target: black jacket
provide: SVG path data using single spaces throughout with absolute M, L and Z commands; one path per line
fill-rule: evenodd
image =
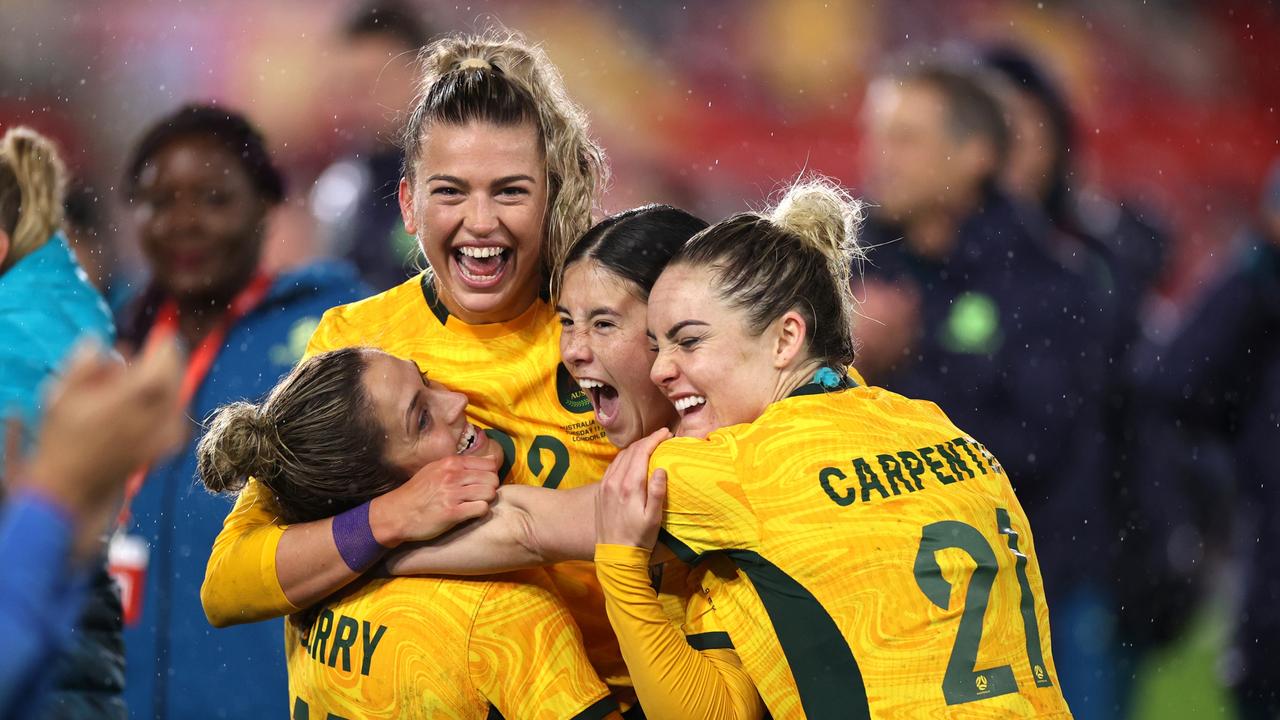
M 122 634 L 122 609 L 117 587 L 106 571 L 105 558 L 99 558 L 93 575 L 89 595 L 77 626 L 72 647 L 59 657 L 54 692 L 42 709 L 41 717 L 48 720 L 97 719 L 124 720 L 128 715 L 122 695 L 124 687 L 124 650 Z

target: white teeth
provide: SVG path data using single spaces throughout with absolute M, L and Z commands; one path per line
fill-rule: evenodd
M 460 253 L 466 256 L 474 258 L 485 258 L 497 256 L 505 252 L 504 248 L 493 246 L 485 247 L 463 246 L 458 249 Z
M 456 447 L 456 454 L 460 454 L 464 452 L 472 446 L 476 439 L 476 428 L 472 425 L 468 424 L 461 435 Z
M 591 379 L 578 379 L 579 386 L 583 389 L 592 389 L 604 387 L 604 383 Z
M 683 412 L 692 407 L 706 403 L 706 398 L 702 396 L 687 396 L 674 401 L 673 404 L 678 412 Z

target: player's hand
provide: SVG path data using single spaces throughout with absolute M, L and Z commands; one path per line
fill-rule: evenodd
M 650 457 L 660 443 L 671 437 L 670 432 L 664 428 L 634 443 L 619 454 L 607 469 L 596 496 L 596 535 L 598 543 L 622 545 L 652 549 L 656 541 L 663 514 L 666 495 L 666 472 L 658 468 L 646 483 Z
M 403 485 L 372 500 L 370 508 L 370 523 L 376 540 L 385 547 L 395 547 L 406 542 L 431 540 L 458 524 L 487 514 L 490 504 L 497 498 L 499 458 L 486 455 L 451 455 L 424 466 Z
M 75 517 L 83 544 L 92 545 L 117 508 L 118 499 L 128 474 L 178 446 L 188 427 L 178 400 L 182 369 L 181 353 L 172 337 L 152 341 L 139 359 L 130 367 L 94 346 L 81 346 L 73 355 L 67 369 L 48 396 L 42 426 L 28 468 L 17 477 L 25 477 L 26 486 L 52 497 Z

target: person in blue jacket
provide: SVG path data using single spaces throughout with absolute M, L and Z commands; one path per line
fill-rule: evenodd
M 324 310 L 368 295 L 350 266 L 329 261 L 274 276 L 260 268 L 266 226 L 271 210 L 285 198 L 284 183 L 259 132 L 242 115 L 211 105 L 189 105 L 156 122 L 143 136 L 128 161 L 123 186 L 138 221 L 140 244 L 153 279 L 120 313 L 121 342 L 126 352 L 157 331 L 173 330 L 190 352 L 183 389 L 190 424 L 185 447 L 168 461 L 152 466 L 139 484 L 126 489 L 126 531 L 149 546 L 137 622 L 126 626 L 127 675 L 126 698 L 134 718 L 227 718 L 280 716 L 287 713 L 287 685 L 279 622 L 260 623 L 215 631 L 206 619 L 198 595 L 212 544 L 231 505 L 226 499 L 205 493 L 197 482 L 194 449 L 201 435 L 200 421 L 228 401 L 262 396 L 294 365 Z
M 107 348 L 114 340 L 114 328 L 106 305 L 75 260 L 63 231 L 63 193 L 65 171 L 53 143 L 33 130 L 20 127 L 9 130 L 0 142 L 0 421 L 11 420 L 24 436 L 16 443 L 19 454 L 38 430 L 42 408 L 42 388 L 59 372 L 76 341 L 89 337 Z M 124 665 L 120 602 L 116 588 L 107 573 L 103 542 L 93 546 L 93 558 L 86 564 L 87 600 L 66 606 L 82 612 L 66 650 L 52 656 L 51 693 L 41 712 L 47 720 L 78 717 L 125 718 L 123 697 Z M 6 466 L 6 449 L 0 446 L 0 475 Z
M 151 343 L 142 360 L 130 368 L 92 343 L 75 352 L 54 384 L 42 394 L 41 426 L 33 452 L 19 459 L 13 451 L 4 470 L 6 497 L 0 505 L 0 636 L 6 640 L 0 659 L 0 717 L 18 720 L 49 718 L 107 718 L 125 715 L 117 678 L 115 693 L 71 692 L 66 688 L 66 658 L 74 658 L 80 675 L 98 677 L 102 664 L 81 638 L 78 649 L 68 654 L 66 648 L 76 646 L 75 636 L 85 634 L 85 622 L 75 620 L 88 599 L 92 608 L 93 578 L 99 568 L 103 531 L 117 517 L 119 492 L 130 470 L 176 445 L 181 439 L 180 406 L 181 354 L 171 338 Z M 108 660 L 109 665 L 120 664 L 122 657 Z

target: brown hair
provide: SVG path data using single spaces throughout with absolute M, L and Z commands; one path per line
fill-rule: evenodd
M 28 127 L 15 127 L 6 132 L 0 143 L 0 227 L 11 239 L 10 251 L 0 266 L 0 273 L 5 272 L 20 260 L 44 245 L 63 223 L 63 197 L 65 186 L 65 169 L 54 142 Z
M 507 127 L 530 122 L 537 128 L 547 172 L 548 200 L 542 256 L 543 276 L 550 282 L 572 243 L 590 227 L 595 201 L 609 174 L 602 149 L 589 137 L 586 113 L 569 98 L 560 74 L 542 50 L 514 34 L 489 33 L 479 36 L 448 36 L 424 48 L 419 55 L 420 73 L 419 92 L 400 139 L 405 153 L 404 175 L 412 182 L 424 135 L 435 122 L 460 126 L 477 120 Z
M 864 256 L 855 236 L 863 218 L 863 205 L 832 181 L 820 176 L 794 182 L 775 207 L 766 213 L 740 213 L 718 223 L 691 238 L 668 266 L 695 265 L 710 268 L 720 297 L 734 307 L 747 310 L 748 330 L 757 335 L 784 313 L 794 309 L 805 319 L 808 335 L 806 339 L 811 356 L 844 373 L 854 360 L 854 341 L 849 331 L 853 305 L 850 283 L 852 263 Z
M 243 488 L 249 476 L 255 477 L 274 493 L 286 522 L 302 522 L 328 517 L 358 505 L 404 483 L 408 478 L 384 461 L 385 436 L 377 420 L 362 381 L 371 348 L 346 348 L 317 355 L 302 361 L 274 388 L 262 403 L 234 402 L 219 408 L 208 422 L 208 430 L 197 446 L 198 474 L 209 491 L 234 493 Z

